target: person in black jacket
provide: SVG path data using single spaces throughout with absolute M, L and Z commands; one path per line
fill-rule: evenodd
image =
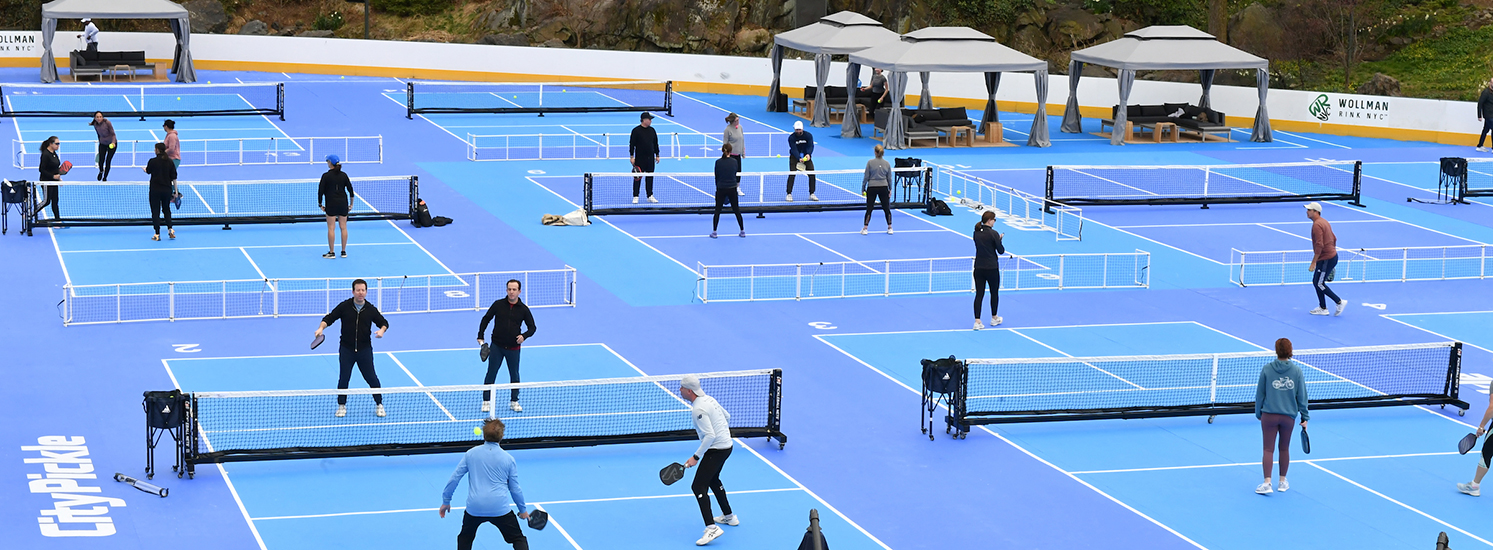
M 1493 79 L 1489 81 L 1481 93 L 1477 103 L 1477 108 L 1478 118 L 1483 124 L 1476 150 L 1483 152 L 1493 151 L 1493 142 L 1486 149 L 1483 145 L 1484 139 L 1493 129 Z
M 149 160 L 143 170 L 151 176 L 148 191 L 148 199 L 154 233 L 151 240 L 160 241 L 160 219 L 163 212 L 168 230 L 169 238 L 174 240 L 176 238 L 172 224 L 170 204 L 173 197 L 173 184 L 177 177 L 177 171 L 174 162 L 167 156 L 165 143 L 155 143 L 156 156 Z
M 814 144 L 812 134 L 804 130 L 802 121 L 794 121 L 794 131 L 788 135 L 789 147 L 789 168 L 790 172 L 805 171 L 813 172 L 815 168 L 812 159 Z M 790 173 L 787 177 L 786 186 L 786 202 L 793 202 L 792 194 L 796 176 Z M 809 182 L 810 200 L 819 201 L 815 193 L 817 182 L 816 176 L 811 173 L 808 177 Z
M 973 268 L 973 275 L 975 286 L 974 315 L 974 330 L 980 330 L 986 327 L 981 322 L 981 307 L 987 283 L 991 292 L 991 327 L 997 326 L 1004 321 L 998 314 L 998 308 L 1000 283 L 999 255 L 1005 253 L 1003 242 L 1004 233 L 996 233 L 993 227 L 996 216 L 995 212 L 986 210 L 982 215 L 980 222 L 976 225 L 972 236 L 976 252 Z
M 347 257 L 347 218 L 350 212 L 355 195 L 349 177 L 341 170 L 339 157 L 333 153 L 325 157 L 329 170 L 322 175 L 319 185 L 317 198 L 319 207 L 325 212 L 328 230 L 327 235 L 329 250 L 323 257 L 328 258 L 337 257 L 333 250 L 336 227 L 340 225 L 342 238 L 341 258 Z
M 62 171 L 62 165 L 57 151 L 60 147 L 60 142 L 58 136 L 49 136 L 40 147 L 41 157 L 39 165 L 39 179 L 44 182 L 56 182 L 61 181 Z M 35 207 L 33 214 L 38 213 L 44 208 L 50 205 L 53 220 L 60 219 L 59 190 L 59 185 L 45 185 L 46 199 Z
M 723 156 L 715 162 L 715 179 L 716 183 L 715 202 L 715 208 L 710 238 L 717 238 L 717 232 L 719 220 L 723 206 L 729 202 L 736 219 L 740 230 L 739 237 L 745 237 L 744 224 L 740 211 L 738 195 L 740 160 L 732 155 L 732 144 L 724 143 L 721 148 Z
M 534 319 L 528 307 L 520 298 L 522 283 L 514 278 L 506 282 L 506 299 L 495 300 L 481 320 L 477 337 L 479 345 L 486 345 L 483 336 L 489 322 L 493 321 L 492 346 L 496 347 L 488 357 L 488 368 L 483 384 L 493 384 L 498 371 L 506 359 L 510 376 L 510 383 L 520 383 L 519 364 L 522 343 L 533 336 L 536 330 Z M 510 408 L 515 412 L 522 412 L 519 402 L 519 390 L 513 389 L 510 398 Z M 490 391 L 484 391 L 481 411 L 486 412 L 491 410 Z M 523 323 L 527 323 L 528 331 L 520 332 Z
M 633 171 L 651 173 L 655 171 L 656 164 L 660 159 L 661 150 L 659 144 L 656 130 L 651 127 L 651 121 L 654 117 L 649 112 L 645 112 L 640 115 L 640 124 L 631 131 L 629 142 L 629 153 Z M 651 203 L 657 203 L 653 189 L 654 178 L 647 175 L 646 180 L 647 201 Z M 633 185 L 632 204 L 638 203 L 640 186 L 645 178 L 635 176 Z
M 348 389 L 352 369 L 355 363 L 370 388 L 381 388 L 375 369 L 370 332 L 373 337 L 382 338 L 389 325 L 375 305 L 366 301 L 367 281 L 358 278 L 352 285 L 353 297 L 338 304 L 322 320 L 314 335 L 321 336 L 326 328 L 335 322 L 341 321 L 339 353 L 339 370 L 338 389 Z M 338 395 L 336 417 L 345 417 L 347 395 Z M 381 394 L 373 394 L 378 418 L 386 416 Z M 376 332 L 371 330 L 373 326 L 379 327 Z

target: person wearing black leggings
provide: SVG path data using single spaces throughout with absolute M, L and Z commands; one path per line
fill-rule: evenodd
M 95 129 L 98 140 L 97 166 L 99 171 L 97 179 L 101 181 L 107 181 L 112 164 L 112 159 L 117 151 L 117 137 L 111 122 L 100 111 L 96 111 L 90 123 Z
M 999 255 L 1005 253 L 1002 233 L 997 233 L 993 228 L 996 215 L 993 211 L 985 211 L 982 215 L 980 222 L 976 225 L 972 236 L 976 251 L 973 272 L 975 287 L 974 314 L 974 331 L 986 328 L 981 319 L 981 307 L 987 283 L 991 292 L 990 306 L 991 310 L 991 327 L 997 326 L 1004 321 L 998 314 L 998 308 L 1000 283 Z
M 715 168 L 716 191 L 715 196 L 715 208 L 710 238 L 717 238 L 717 230 L 722 209 L 725 204 L 729 203 L 738 223 L 740 237 L 745 237 L 744 224 L 740 211 L 738 198 L 739 174 L 741 166 L 739 157 L 732 157 L 733 146 L 729 143 L 724 143 L 721 148 L 723 156 L 716 161 Z
M 39 179 L 44 182 L 61 182 L 62 170 L 62 165 L 57 151 L 60 147 L 58 136 L 49 136 L 40 147 L 41 158 L 39 164 Z M 50 205 L 53 220 L 60 219 L 59 192 L 59 185 L 44 185 L 46 199 L 35 207 L 33 215 Z
M 887 225 L 887 234 L 893 234 L 892 225 L 892 216 L 889 205 L 890 201 L 890 183 L 892 171 L 890 164 L 883 159 L 884 147 L 877 144 L 874 148 L 875 158 L 868 161 L 864 173 L 863 182 L 864 194 L 866 198 L 866 208 L 861 235 L 867 234 L 875 203 L 879 199 L 884 212 Z
M 1486 86 L 1481 92 L 1476 106 L 1478 118 L 1482 125 L 1476 150 L 1482 152 L 1486 152 L 1493 151 L 1493 147 L 1485 148 L 1483 144 L 1485 139 L 1493 129 L 1493 80 L 1489 80 Z
M 154 233 L 151 240 L 160 241 L 160 219 L 163 214 L 170 238 L 174 240 L 176 236 L 172 224 L 170 205 L 173 197 L 173 184 L 177 177 L 177 173 L 175 165 L 167 154 L 167 147 L 165 143 L 155 143 L 156 156 L 148 161 L 147 166 L 142 169 L 150 176 L 148 196 Z

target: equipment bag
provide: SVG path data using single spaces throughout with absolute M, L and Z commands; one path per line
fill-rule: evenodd
M 925 214 L 931 216 L 944 216 L 953 214 L 951 208 L 944 201 L 937 199 L 932 199 L 928 204 Z
M 954 393 L 960 385 L 961 370 L 959 361 L 953 356 L 933 360 L 925 359 L 921 361 L 923 369 L 922 374 L 924 387 L 926 391 L 937 394 L 947 394 Z
M 169 391 L 150 391 L 144 392 L 144 407 L 146 412 L 148 426 L 157 429 L 174 429 L 184 424 L 187 397 L 179 390 L 171 390 Z

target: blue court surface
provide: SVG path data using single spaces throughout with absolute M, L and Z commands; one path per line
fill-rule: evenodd
M 418 175 L 420 198 L 451 225 L 419 229 L 402 220 L 351 222 L 347 257 L 323 258 L 328 230 L 322 222 L 177 226 L 177 238 L 152 241 L 149 226 L 48 228 L 0 237 L 0 307 L 10 330 L 5 353 L 0 460 L 13 470 L 0 510 L 5 548 L 144 548 L 175 540 L 225 549 L 436 548 L 453 545 L 461 520 L 436 514 L 457 453 L 274 460 L 199 465 L 194 480 L 171 476 L 169 451 L 157 453 L 155 483 L 171 490 L 165 499 L 114 482 L 111 474 L 143 475 L 141 393 L 176 388 L 191 392 L 326 390 L 337 387 L 336 347 L 306 348 L 325 306 L 278 316 L 263 305 L 292 289 L 344 287 L 352 277 L 415 288 L 429 301 L 409 306 L 403 293 L 379 295 L 392 327 L 373 344 L 375 369 L 385 389 L 480 384 L 485 373 L 474 342 L 480 317 L 510 276 L 576 270 L 563 284 L 534 274 L 521 296 L 534 307 L 537 331 L 521 352 L 524 383 L 781 368 L 784 448 L 760 438 L 739 438 L 721 476 L 741 523 L 709 546 L 759 549 L 796 548 L 814 508 L 833 548 L 1421 549 L 1445 531 L 1457 549 L 1493 546 L 1493 503 L 1456 490 L 1474 474 L 1476 455 L 1456 455 L 1455 444 L 1485 413 L 1493 370 L 1492 200 L 1449 206 L 1435 201 L 1439 157 L 1485 155 L 1460 146 L 1277 131 L 1272 143 L 1250 143 L 1245 129 L 1225 141 L 1110 146 L 1091 119 L 1078 135 L 1059 132 L 1060 117 L 1048 117 L 1053 147 L 927 148 L 888 152 L 1041 197 L 1049 165 L 1214 165 L 1362 160 L 1362 206 L 1325 201 L 1342 255 L 1376 270 L 1341 267 L 1333 287 L 1348 303 L 1342 316 L 1309 316 L 1317 304 L 1299 254 L 1312 248 L 1302 203 L 1081 207 L 1082 227 L 1063 239 L 1029 219 L 1003 215 L 996 225 L 1009 254 L 997 326 L 974 331 L 967 259 L 979 210 L 951 196 L 952 217 L 894 210 L 891 235 L 879 210 L 862 236 L 862 211 L 746 214 L 744 239 L 728 212 L 713 240 L 709 214 L 599 215 L 586 227 L 543 226 L 543 215 L 569 213 L 584 205 L 583 174 L 629 172 L 626 140 L 638 113 L 407 114 L 407 79 L 201 70 L 204 82 L 285 84 L 286 116 L 175 117 L 182 140 L 383 136 L 380 161 L 346 165 L 350 177 Z M 1289 491 L 1260 496 L 1261 426 L 1247 415 L 991 424 L 955 440 L 934 426 L 934 440 L 915 428 L 922 359 L 1087 357 L 1248 352 L 1268 349 L 1281 337 L 1304 349 L 1463 341 L 1460 397 L 1471 409 L 1406 406 L 1314 411 L 1311 455 L 1292 444 Z M 553 515 L 548 529 L 524 531 L 535 549 L 693 548 L 703 525 L 687 484 L 661 485 L 658 468 L 687 458 L 697 444 L 685 440 L 514 451 L 526 500 Z M 746 172 L 787 171 L 785 133 L 801 117 L 763 111 L 763 97 L 675 91 L 672 116 L 658 113 L 653 123 L 669 151 L 658 172 L 710 173 L 727 112 L 738 112 L 749 135 Z M 80 324 L 80 306 L 122 309 L 175 283 L 249 281 L 255 308 L 200 321 L 179 311 L 217 297 L 230 309 L 228 290 L 171 297 L 172 316 L 127 323 Z M 775 274 L 729 284 L 813 285 L 830 266 L 883 282 L 888 291 L 702 303 L 702 288 L 723 265 Z M 291 415 L 345 423 L 442 422 L 443 400 L 396 407 L 379 420 L 365 391 L 350 397 L 348 418 L 334 419 L 332 399 L 283 410 L 249 411 L 226 425 L 236 433 L 274 430 Z M 30 151 L 6 179 L 35 179 L 35 149 L 46 136 L 59 135 L 76 166 L 66 182 L 95 182 L 90 129 L 81 117 L 0 120 L 15 126 L 12 151 Z M 1125 384 L 1172 388 L 1183 372 L 1058 370 L 1013 373 L 1009 386 L 1033 394 L 1110 390 Z M 183 181 L 315 180 L 326 170 L 306 147 L 306 163 L 181 167 Z M 841 138 L 838 124 L 812 131 L 818 170 L 861 170 L 878 140 Z M 1235 283 L 1238 255 L 1277 255 L 1278 279 Z M 159 118 L 113 117 L 120 138 L 149 145 L 162 137 Z M 146 204 L 126 194 L 93 206 L 63 187 L 61 203 L 148 218 Z M 658 387 L 622 403 L 584 403 L 629 414 L 641 403 L 677 404 L 675 388 Z M 819 180 L 821 198 L 859 200 L 859 174 Z M 519 91 L 482 98 L 419 96 L 420 102 L 505 102 L 531 108 L 541 99 Z M 545 96 L 546 106 L 634 100 L 578 90 Z M 1002 112 L 1006 141 L 1024 145 L 1033 115 Z M 307 208 L 310 192 L 247 197 L 261 207 Z M 1312 371 L 1309 389 L 1321 398 L 1352 379 Z M 786 189 L 760 183 L 743 188 L 761 202 L 786 205 Z M 593 200 L 628 200 L 627 175 L 596 188 Z M 534 396 L 521 413 L 497 407 L 516 426 L 554 406 Z M 138 167 L 115 167 L 109 183 L 146 181 Z M 1146 259 L 1125 268 L 1083 259 L 1119 255 Z M 495 529 L 483 528 L 476 547 L 506 548 Z M 1396 261 L 1407 277 L 1361 280 Z M 469 407 L 445 414 L 473 425 L 486 414 Z M 36 72 L 7 68 L 0 79 L 31 82 Z M 471 273 L 502 273 L 494 285 L 472 283 Z M 1095 196 L 1131 193 L 1125 185 L 1089 189 Z M 1253 373 L 1229 391 L 1253 395 Z M 913 275 L 929 280 L 927 290 L 907 289 Z M 119 108 L 140 107 L 121 90 Z M 966 262 L 943 272 L 938 258 Z M 329 304 L 348 295 L 322 289 Z M 465 481 L 452 502 L 465 507 Z M 15 106 L 44 97 L 5 98 Z

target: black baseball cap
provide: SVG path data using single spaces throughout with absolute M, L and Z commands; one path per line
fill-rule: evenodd
M 655 117 L 649 112 L 643 112 L 640 116 L 640 120 L 645 119 L 651 119 Z

